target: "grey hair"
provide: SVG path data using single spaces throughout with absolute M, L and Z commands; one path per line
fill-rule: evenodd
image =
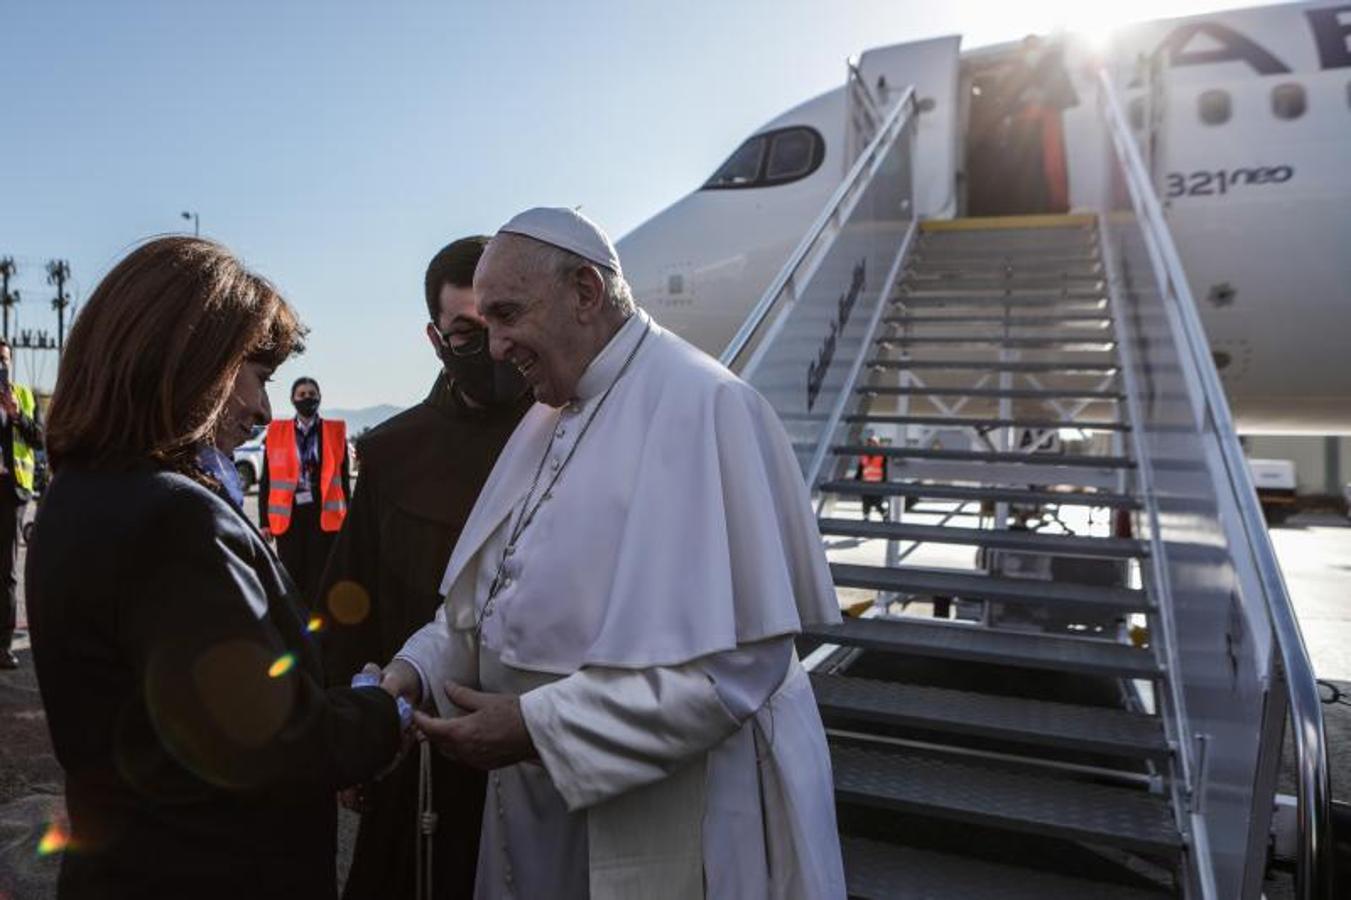
M 581 266 L 591 266 L 601 275 L 605 300 L 625 317 L 634 313 L 636 305 L 629 285 L 621 272 L 616 272 L 572 252 L 535 239 L 519 235 L 509 235 L 519 239 L 521 251 L 521 263 L 534 274 L 549 277 L 560 283 L 567 279 Z

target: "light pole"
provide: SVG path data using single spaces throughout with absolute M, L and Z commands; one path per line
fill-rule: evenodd
M 70 279 L 70 270 L 67 260 L 52 260 L 47 263 L 48 283 L 57 286 L 58 295 L 52 302 L 52 308 L 58 312 L 58 330 L 57 341 L 58 359 L 63 352 L 64 344 L 65 310 L 71 305 L 65 289 L 66 282 Z
M 191 220 L 194 225 L 194 237 L 200 237 L 199 217 L 196 212 L 191 212 L 185 211 L 181 213 L 181 217 L 185 220 Z

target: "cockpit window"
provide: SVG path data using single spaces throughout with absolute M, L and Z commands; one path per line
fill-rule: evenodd
M 753 137 L 742 144 L 718 170 L 704 187 L 716 188 L 739 187 L 749 186 L 757 180 L 761 169 L 767 140 L 763 137 Z
M 780 181 L 798 178 L 808 173 L 812 169 L 814 144 L 812 132 L 806 129 L 794 129 L 777 134 L 772 141 L 765 176 L 767 181 Z
M 824 141 L 817 131 L 809 127 L 797 126 L 764 133 L 754 136 L 743 143 L 704 185 L 705 189 L 749 188 L 785 184 L 808 176 L 819 167 L 824 157 Z

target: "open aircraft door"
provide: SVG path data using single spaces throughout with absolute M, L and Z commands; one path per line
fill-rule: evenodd
M 956 182 L 958 162 L 960 36 L 950 36 L 870 50 L 863 54 L 856 67 L 858 80 L 885 115 L 909 86 L 914 85 L 921 113 L 918 117 L 914 169 L 914 190 L 917 215 L 924 218 L 946 218 L 955 215 L 957 206 Z

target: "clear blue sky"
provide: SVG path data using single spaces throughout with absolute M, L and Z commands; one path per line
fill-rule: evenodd
M 748 132 L 799 101 L 842 83 L 845 57 L 871 46 L 960 31 L 967 47 L 1053 29 L 1192 12 L 1236 3 L 1139 1 L 1128 5 L 1070 0 L 932 3 L 927 0 L 533 0 L 357 3 L 159 0 L 34 0 L 6 5 L 0 46 L 0 253 L 18 259 L 22 326 L 55 328 L 42 266 L 49 257 L 68 257 L 81 298 L 128 248 L 148 236 L 185 228 L 180 210 L 199 211 L 203 234 L 219 239 L 278 284 L 312 328 L 309 351 L 278 374 L 283 385 L 302 372 L 320 379 L 328 406 L 404 405 L 421 398 L 437 367 L 422 334 L 421 276 L 429 256 L 448 240 L 473 232 L 490 232 L 516 211 L 537 204 L 580 205 L 617 237 L 699 184 Z M 49 387 L 56 373 L 53 354 L 19 354 L 17 376 Z M 284 385 L 272 400 L 285 409 Z

